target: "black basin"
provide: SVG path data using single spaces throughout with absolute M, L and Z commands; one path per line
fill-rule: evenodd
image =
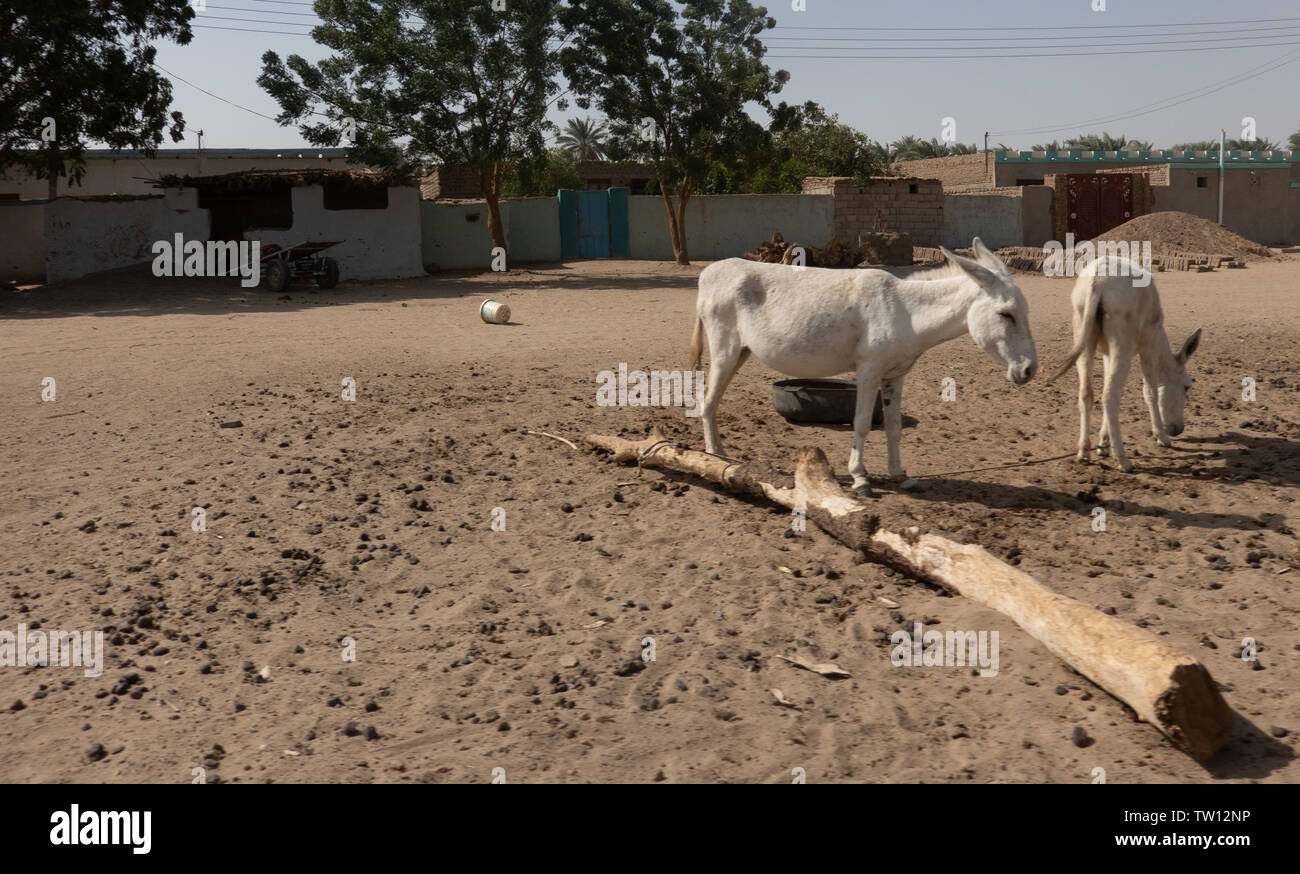
M 787 421 L 796 422 L 832 424 L 852 424 L 855 414 L 857 394 L 855 382 L 849 380 L 829 379 L 793 379 L 776 382 L 773 388 L 773 406 Z M 881 428 L 883 424 L 883 410 L 881 396 L 877 393 L 872 418 L 872 428 Z

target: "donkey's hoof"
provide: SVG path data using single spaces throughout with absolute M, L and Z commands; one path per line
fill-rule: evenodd
M 1131 461 L 1127 461 L 1120 462 L 1119 466 L 1120 470 L 1125 473 L 1132 473 L 1134 469 L 1134 466 Z
M 1109 446 L 1104 444 L 1097 447 L 1097 452 L 1100 457 L 1105 457 L 1110 455 L 1110 451 Z
M 1168 448 L 1172 448 L 1173 444 L 1171 439 L 1167 437 L 1156 436 L 1155 440 L 1158 445 Z
M 865 499 L 870 499 L 875 497 L 869 482 L 864 482 L 860 484 L 854 484 L 852 488 L 853 494 L 857 497 Z
M 1079 450 L 1076 454 L 1074 461 L 1081 464 L 1089 464 L 1091 460 L 1088 450 Z

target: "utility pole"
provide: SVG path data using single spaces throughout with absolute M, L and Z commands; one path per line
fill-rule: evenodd
M 986 180 L 988 179 L 989 167 L 989 147 L 988 142 L 989 136 L 989 132 L 984 132 L 984 139 L 985 167 Z
M 1221 144 L 1219 152 L 1219 183 L 1218 206 L 1218 223 L 1221 227 L 1224 222 L 1224 203 L 1225 169 L 1226 129 L 1221 129 Z

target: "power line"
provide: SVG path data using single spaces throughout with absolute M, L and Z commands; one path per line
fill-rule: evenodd
M 255 110 L 253 110 L 219 96 L 177 75 L 172 73 L 154 62 L 153 66 L 171 78 L 178 80 L 201 92 L 222 102 L 263 118 L 268 120 L 277 121 L 274 117 L 269 116 Z
M 1288 53 L 1279 56 L 1254 67 L 1244 70 L 1218 82 L 1204 85 L 1157 100 L 1128 111 L 1133 114 L 1140 114 L 1144 111 L 1178 104 L 1172 102 L 1184 97 L 1194 99 L 1251 79 L 1298 59 L 1300 55 L 1287 61 Z M 1009 135 L 1043 133 L 1063 130 L 1067 128 L 1124 119 L 1114 116 L 1102 116 L 1064 127 L 1041 129 L 1028 129 L 992 132 L 998 135 Z
M 309 37 L 312 35 L 308 32 L 276 31 L 259 29 L 255 29 L 231 27 L 224 27 L 212 25 L 190 25 L 195 28 L 213 29 L 229 31 L 250 32 L 254 33 L 273 34 L 292 35 Z
M 284 11 L 280 11 L 251 7 L 239 7 L 212 5 L 208 5 L 206 9 L 216 9 L 238 11 L 260 12 L 268 14 L 319 17 L 313 12 L 309 13 L 305 12 Z
M 1143 42 L 1149 41 L 1156 37 L 1178 37 L 1189 36 L 1198 38 L 1186 42 L 1201 42 L 1213 40 L 1252 40 L 1287 35 L 1282 32 L 1296 30 L 1300 25 L 1295 25 L 1283 28 L 1265 28 L 1238 30 L 1152 34 L 1130 34 L 1118 35 L 1113 39 L 1136 39 Z M 920 37 L 829 37 L 800 35 L 784 37 L 780 36 L 763 37 L 764 41 L 775 40 L 813 42 L 930 42 L 940 44 L 951 42 L 987 42 L 988 37 L 966 37 L 944 38 Z M 1017 42 L 1073 40 L 1095 40 L 1099 35 L 1086 34 L 1077 36 L 1039 37 L 1017 37 Z M 1238 33 L 1255 33 L 1264 32 L 1268 36 L 1246 36 L 1228 37 L 1223 34 Z M 1103 45 L 1132 45 L 1140 43 L 1126 42 L 1116 42 L 1109 38 Z M 1161 40 L 1155 44 L 1178 41 L 1171 40 L 1167 41 Z M 928 45 L 908 48 L 929 48 Z M 999 46 L 986 46 L 993 49 Z M 1044 46 L 1051 49 L 1056 46 Z
M 778 25 L 776 29 L 789 30 L 875 31 L 914 31 L 947 32 L 1012 31 L 1064 30 L 1062 26 L 938 27 L 862 27 Z M 1189 27 L 1235 24 L 1253 24 L 1300 21 L 1300 17 L 1262 19 L 1204 22 L 1185 22 L 1176 26 Z M 1072 30 L 1083 30 L 1171 26 L 1166 23 L 1154 24 L 1090 25 L 1068 26 Z
M 1015 45 L 968 46 L 941 47 L 937 46 L 854 46 L 779 45 L 771 47 L 776 50 L 793 51 L 869 51 L 942 50 L 972 52 L 998 50 L 1013 50 L 1020 47 Z M 1190 40 L 1172 40 L 1152 43 L 1144 42 L 1131 43 L 1109 42 L 1101 45 L 1134 48 L 1170 45 L 1232 42 L 1246 40 L 1251 41 L 1249 45 L 1227 46 L 1227 48 L 1251 48 L 1256 46 L 1258 41 L 1267 37 L 1220 37 Z M 1095 45 L 1074 44 L 1057 46 L 1035 46 L 1030 48 L 1050 50 L 1081 49 L 1091 48 Z M 1279 33 L 1267 38 L 1300 38 L 1300 32 Z M 959 55 L 955 57 L 980 57 L 980 55 Z
M 154 67 L 168 76 L 182 82 L 211 97 L 229 105 L 268 120 L 274 121 L 279 124 L 279 119 L 249 108 L 222 97 L 165 69 L 155 62 L 151 62 Z M 328 113 L 310 109 L 305 112 L 310 115 L 319 116 L 335 121 Z M 392 130 L 392 126 L 381 123 L 370 123 L 375 126 Z
M 1223 82 L 1173 96 L 1185 98 L 1180 100 L 1173 99 L 1145 105 L 1135 110 L 1115 115 L 1105 116 L 1061 126 L 1040 128 L 990 132 L 990 136 L 1034 135 L 1052 133 L 1081 128 L 1087 125 L 1120 121 L 1139 116 L 1166 110 L 1217 92 L 1289 65 L 1300 59 L 1300 51 L 1285 54 L 1264 64 L 1233 76 Z
M 225 22 L 226 21 L 248 22 L 253 23 L 269 24 L 282 26 L 315 27 L 315 24 L 292 22 L 271 21 L 263 19 L 219 16 L 210 16 L 208 20 Z
M 1092 57 L 1114 55 L 1195 52 L 1223 50 L 1236 50 L 1254 48 L 1297 45 L 1300 41 L 1290 41 L 1230 46 L 1211 46 L 1196 48 L 1156 49 L 1137 49 L 1116 51 L 1052 52 L 1025 54 L 945 55 L 886 55 L 882 56 L 864 55 L 766 55 L 772 59 L 863 60 L 889 60 L 912 59 L 948 60 L 1000 59 L 1055 57 Z

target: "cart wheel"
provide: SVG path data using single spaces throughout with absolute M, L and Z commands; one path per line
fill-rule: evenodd
M 290 275 L 287 262 L 279 259 L 273 259 L 263 263 L 263 271 L 262 282 L 267 290 L 274 293 L 283 292 L 288 286 L 290 282 Z
M 322 289 L 330 289 L 336 286 L 339 280 L 339 267 L 337 261 L 332 258 L 327 257 L 322 259 L 322 271 L 316 274 L 315 279 L 318 286 Z

